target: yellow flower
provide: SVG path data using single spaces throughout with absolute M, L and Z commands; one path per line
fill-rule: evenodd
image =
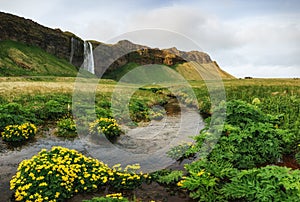
M 47 186 L 49 185 L 45 182 L 43 182 L 38 185 L 40 186 Z
M 109 198 L 115 198 L 122 199 L 123 197 L 122 198 L 122 193 L 114 193 L 112 194 L 107 194 L 106 197 Z
M 58 198 L 60 194 L 61 193 L 57 192 L 56 191 L 55 198 Z
M 186 181 L 184 180 L 182 180 L 178 182 L 177 185 L 177 186 L 182 187 L 184 182 Z
M 205 170 L 203 168 L 201 171 L 197 173 L 197 177 L 198 175 L 199 177 L 205 173 Z

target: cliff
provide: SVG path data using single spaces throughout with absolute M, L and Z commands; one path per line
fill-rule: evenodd
M 82 64 L 83 58 L 83 40 L 71 33 L 67 32 L 63 32 L 58 29 L 53 29 L 45 27 L 29 19 L 27 19 L 10 14 L 0 12 L 0 41 L 9 40 L 20 42 L 30 45 L 39 47 L 47 52 L 65 60 L 70 61 L 71 53 L 71 39 L 74 38 L 74 43 L 76 47 L 73 56 L 72 64 L 78 67 Z
M 84 41 L 72 33 L 68 32 L 64 32 L 59 29 L 52 29 L 41 25 L 29 19 L 27 19 L 10 14 L 0 12 L 0 41 L 14 41 L 33 46 L 39 47 L 48 53 L 65 60 L 77 67 L 80 67 L 83 63 L 85 55 L 84 54 Z M 120 68 L 129 63 L 133 63 L 141 65 L 150 64 L 162 64 L 172 66 L 191 61 L 201 64 L 212 64 L 213 62 L 207 53 L 196 51 L 191 51 L 189 52 L 181 51 L 174 47 L 169 49 L 164 49 L 152 48 L 145 46 L 132 43 L 126 40 L 122 40 L 115 44 L 106 44 L 95 41 L 89 41 L 92 45 L 94 50 L 95 68 L 95 74 L 101 77 L 103 73 L 110 73 Z M 217 67 L 225 78 L 235 78 L 222 70 L 216 65 Z

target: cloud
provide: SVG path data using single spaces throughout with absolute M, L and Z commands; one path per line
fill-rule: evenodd
M 173 6 L 160 8 L 148 11 L 149 12 L 141 12 L 131 16 L 130 21 L 128 26 L 128 30 L 151 28 L 164 29 L 177 32 L 187 36 L 191 38 L 196 41 L 203 50 L 210 51 L 217 49 L 226 49 L 226 48 L 239 45 L 239 43 L 234 37 L 228 24 L 219 22 L 221 21 L 214 15 L 205 12 L 200 9 L 196 8 L 192 8 L 187 6 L 179 6 L 175 5 Z M 184 49 L 186 48 L 182 47 Z

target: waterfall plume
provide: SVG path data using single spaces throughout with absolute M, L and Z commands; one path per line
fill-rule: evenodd
M 94 67 L 94 62 L 93 51 L 92 44 L 90 42 L 86 41 L 84 43 L 84 57 L 83 68 L 93 74 L 95 74 Z

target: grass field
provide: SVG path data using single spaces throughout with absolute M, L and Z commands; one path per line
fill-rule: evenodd
M 220 142 L 213 153 L 207 158 L 185 165 L 186 175 L 181 171 L 160 171 L 151 174 L 153 182 L 157 182 L 176 191 L 183 188 L 184 191 L 189 190 L 190 196 L 198 200 L 207 201 L 223 200 L 227 201 L 244 200 L 259 200 L 263 196 L 267 201 L 276 198 L 283 201 L 287 199 L 291 201 L 300 196 L 300 180 L 297 159 L 300 163 L 300 120 L 299 116 L 300 110 L 300 79 L 233 79 L 223 81 L 228 107 L 228 116 L 223 127 Z M 0 77 L 0 130 L 2 131 L 6 125 L 30 122 L 40 127 L 46 127 L 49 123 L 54 124 L 63 119 L 65 123 L 70 124 L 72 100 L 76 78 L 70 77 L 28 76 L 30 77 Z M 164 87 L 154 84 L 141 87 L 133 94 L 129 105 L 131 117 L 136 123 L 149 120 L 149 113 L 160 117 L 160 112 L 152 111 L 151 107 L 155 105 L 165 106 L 170 99 L 174 99 L 174 95 L 167 89 L 175 84 L 166 82 Z M 83 82 L 90 91 L 98 81 L 95 97 L 95 107 L 88 106 L 80 108 L 87 116 L 94 108 L 98 117 L 111 117 L 111 96 L 118 82 L 108 79 L 96 80 L 88 79 Z M 206 84 L 220 83 L 216 81 L 189 81 L 191 86 L 197 98 L 200 112 L 207 117 L 208 122 L 214 109 L 218 110 L 218 106 L 211 106 L 209 93 L 214 93 L 218 94 L 220 89 L 212 89 L 213 92 L 208 92 Z M 170 151 L 175 156 L 187 157 L 197 151 L 198 146 L 202 145 L 204 136 L 208 136 L 220 129 L 216 127 L 209 132 L 203 132 L 197 137 L 194 145 L 183 145 Z M 280 166 L 274 166 L 278 158 L 284 159 L 288 157 L 293 163 L 293 170 Z M 183 92 L 180 97 L 187 105 L 192 104 L 189 96 Z M 121 87 L 124 91 L 136 86 L 131 84 L 122 83 Z M 86 119 L 82 121 L 90 122 L 95 120 Z M 34 191 L 34 186 L 29 190 Z M 283 162 L 284 166 L 289 165 Z

